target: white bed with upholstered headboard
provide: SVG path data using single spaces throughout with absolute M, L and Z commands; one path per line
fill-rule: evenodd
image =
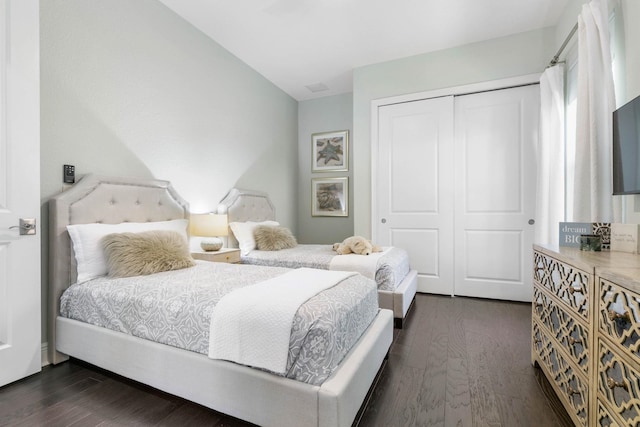
M 394 311 L 395 326 L 402 329 L 402 323 L 414 302 L 417 285 L 417 271 L 410 269 L 408 253 L 403 249 L 395 247 L 383 248 L 384 252 L 367 256 L 357 255 L 337 255 L 330 245 L 299 244 L 294 247 L 278 250 L 260 250 L 256 248 L 253 232 L 257 222 L 272 225 L 276 224 L 275 208 L 265 192 L 232 188 L 218 205 L 218 213 L 227 213 L 229 221 L 232 225 L 227 246 L 241 248 L 241 259 L 243 263 L 257 265 L 293 268 L 311 268 L 331 270 L 344 270 L 357 271 L 375 280 L 378 286 L 379 307 Z
M 109 255 L 102 272 L 94 265 L 88 269 L 84 264 L 93 230 L 114 227 L 117 231 L 108 235 L 107 241 L 121 238 L 146 239 L 146 234 L 138 229 L 142 223 L 151 234 L 158 235 L 156 227 L 183 227 L 189 215 L 187 204 L 166 181 L 107 177 L 89 175 L 50 201 L 50 262 L 48 336 L 51 362 L 60 364 L 70 356 L 233 416 L 264 426 L 350 426 L 383 363 L 393 338 L 393 313 L 377 308 L 375 283 L 358 275 L 340 277 L 335 284 L 325 288 L 302 304 L 296 313 L 296 322 L 327 323 L 334 309 L 326 303 L 338 298 L 352 308 L 340 313 L 361 324 L 361 330 L 350 331 L 352 344 L 342 349 L 340 360 L 323 377 L 289 359 L 286 372 L 279 374 L 212 357 L 202 348 L 209 347 L 209 331 L 214 337 L 213 319 L 223 311 L 220 307 L 227 297 L 284 277 L 290 277 L 299 270 L 279 269 L 199 261 L 141 276 L 110 277 L 113 260 Z M 201 319 L 210 319 L 211 329 L 197 329 Z M 176 322 L 163 327 L 160 334 L 154 327 L 165 322 Z M 165 234 L 180 237 L 180 231 L 166 230 Z M 290 326 L 291 343 L 298 339 Z M 323 361 L 317 363 L 319 371 L 327 367 Z M 159 335 L 158 341 L 149 340 L 147 335 Z M 327 331 L 337 330 L 338 326 L 327 325 Z M 128 324 L 139 316 L 142 323 Z M 302 348 L 306 347 L 306 337 L 301 337 Z M 164 308 L 171 315 L 157 314 Z M 348 300 L 345 295 L 361 295 Z M 209 281 L 221 282 L 211 287 Z

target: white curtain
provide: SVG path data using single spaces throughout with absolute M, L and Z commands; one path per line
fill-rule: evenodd
M 540 118 L 540 135 L 536 153 L 537 157 L 537 181 L 535 243 L 548 244 L 558 244 L 558 223 L 564 221 L 565 179 L 564 137 L 565 131 L 564 65 L 557 65 L 546 69 L 540 80 L 541 113 Z
M 594 0 L 584 5 L 578 19 L 578 41 L 579 45 L 576 144 L 573 221 L 584 222 L 620 222 L 620 207 L 614 208 L 612 193 L 611 150 L 612 126 L 611 121 L 615 103 L 609 39 L 609 24 L 606 0 Z

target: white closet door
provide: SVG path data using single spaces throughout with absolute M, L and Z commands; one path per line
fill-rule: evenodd
M 40 225 L 36 235 L 20 235 L 17 228 L 20 218 L 35 218 L 39 223 L 40 207 L 39 82 L 39 0 L 0 0 L 0 386 L 37 372 L 41 369 L 41 326 Z
M 533 225 L 529 223 L 535 216 L 535 160 L 534 145 L 538 137 L 539 88 L 534 85 L 456 97 L 455 106 L 455 231 L 455 295 L 524 301 L 531 301 L 532 287 L 531 279 L 532 261 Z
M 418 291 L 451 295 L 453 291 L 453 195 L 451 191 L 453 182 L 453 97 L 449 96 L 399 104 L 381 106 L 378 110 L 378 145 L 374 152 L 375 170 L 374 175 L 374 210 L 373 215 L 375 243 L 384 246 L 398 246 L 408 251 L 412 268 L 418 271 Z

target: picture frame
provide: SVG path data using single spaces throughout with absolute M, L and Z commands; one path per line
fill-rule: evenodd
M 312 207 L 311 212 L 312 216 L 347 217 L 348 213 L 349 187 L 348 177 L 336 177 L 334 178 L 312 178 L 312 189 L 311 193 Z
M 312 134 L 312 172 L 348 171 L 349 165 L 349 155 L 348 151 L 349 139 L 349 130 L 336 131 L 317 133 Z

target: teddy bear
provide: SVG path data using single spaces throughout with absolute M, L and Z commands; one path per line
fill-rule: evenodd
M 360 236 L 352 236 L 347 238 L 341 243 L 334 243 L 333 249 L 339 255 L 354 253 L 355 254 L 368 255 L 375 252 L 382 252 L 382 248 L 376 245 L 372 244 L 372 242 Z

